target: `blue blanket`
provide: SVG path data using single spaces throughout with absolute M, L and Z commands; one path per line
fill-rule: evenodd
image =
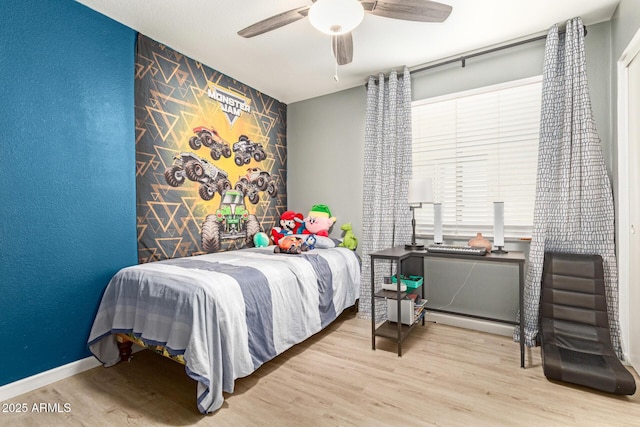
M 360 264 L 354 252 L 345 248 L 317 249 L 299 255 L 275 254 L 272 247 L 266 247 L 181 258 L 123 268 L 113 277 L 104 294 L 89 337 L 89 349 L 106 367 L 116 364 L 120 358 L 114 333 L 132 333 L 147 342 L 165 346 L 170 353 L 184 355 L 187 373 L 198 382 L 197 406 L 202 413 L 213 412 L 223 404 L 223 391 L 233 393 L 235 379 L 249 375 L 265 362 L 319 331 L 330 323 L 346 308 L 353 305 L 359 296 Z

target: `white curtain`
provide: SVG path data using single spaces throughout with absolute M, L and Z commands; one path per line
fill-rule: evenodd
M 362 279 L 360 295 L 359 313 L 362 318 L 371 318 L 371 270 L 370 253 L 397 245 L 409 243 L 411 234 L 410 217 L 410 210 L 408 206 L 408 181 L 411 176 L 411 87 L 409 70 L 406 66 L 401 77 L 394 70 L 386 80 L 382 74 L 376 78 L 370 77 L 367 88 L 367 103 L 364 157 L 363 198 Z M 376 290 L 380 289 L 383 275 L 390 275 L 390 264 L 376 260 Z M 376 306 L 376 320 L 382 320 L 386 315 L 385 301 L 379 301 L 380 306 Z
M 604 261 L 605 283 L 612 343 L 619 357 L 622 357 L 618 317 L 618 283 L 615 253 L 613 197 L 598 135 L 592 113 L 587 81 L 584 42 L 584 25 L 579 17 L 566 22 L 566 32 L 560 35 L 556 24 L 551 28 L 547 37 L 543 78 L 543 91 L 534 222 L 524 296 L 526 345 L 534 347 L 538 333 L 538 318 L 543 261 L 545 252 L 558 252 L 601 255 Z M 516 340 L 519 332 L 516 327 Z

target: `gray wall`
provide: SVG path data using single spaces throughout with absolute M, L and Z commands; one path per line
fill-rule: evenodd
M 620 3 L 611 20 L 612 25 L 613 57 L 613 66 L 615 71 L 615 62 L 620 56 L 627 45 L 640 27 L 640 2 L 637 0 L 621 0 Z
M 342 236 L 340 225 L 350 222 L 357 238 L 362 237 L 362 209 L 364 129 L 366 102 L 366 93 L 364 85 L 334 94 L 288 105 L 287 147 L 288 157 L 288 173 L 287 187 L 288 209 L 307 214 L 313 204 L 322 203 L 328 205 L 337 220 L 329 235 L 338 238 Z
M 621 0 L 611 20 L 611 47 L 610 65 L 611 121 L 611 136 L 613 141 L 617 140 L 617 131 L 616 127 L 617 115 L 617 62 L 621 56 L 624 50 L 640 27 L 640 1 L 636 0 Z M 611 153 L 614 175 L 614 197 L 617 193 L 617 146 L 613 143 Z
M 352 222 L 356 236 L 362 236 L 362 187 L 364 132 L 366 107 L 366 94 L 364 86 L 288 105 L 288 127 L 287 134 L 288 156 L 288 208 L 306 214 L 314 203 L 323 203 L 329 205 L 339 225 L 345 222 Z M 412 75 L 412 88 L 414 100 L 534 76 L 542 73 L 544 40 L 503 51 L 467 60 L 465 69 L 454 64 Z M 602 139 L 608 170 L 612 171 L 610 99 L 610 63 L 600 58 L 610 58 L 610 22 L 589 26 L 586 39 L 588 71 L 596 123 Z M 331 236 L 339 237 L 341 233 L 337 225 L 332 231 Z

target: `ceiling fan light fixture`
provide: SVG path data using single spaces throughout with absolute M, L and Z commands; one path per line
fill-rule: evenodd
M 310 23 L 317 29 L 322 32 L 331 35 L 339 35 L 347 33 L 353 30 L 362 22 L 364 15 L 364 10 L 360 2 L 356 0 L 318 0 L 310 7 L 308 15 Z

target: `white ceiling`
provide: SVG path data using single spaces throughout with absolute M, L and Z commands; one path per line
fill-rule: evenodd
M 454 7 L 450 17 L 443 23 L 424 23 L 401 21 L 366 14 L 362 24 L 353 31 L 354 55 L 352 63 L 338 68 L 339 82 L 334 81 L 335 63 L 331 50 L 329 37 L 315 30 L 305 18 L 281 28 L 250 39 L 239 37 L 237 31 L 267 17 L 301 6 L 310 5 L 312 0 L 77 0 L 93 9 L 204 64 L 287 104 L 365 84 L 368 76 L 407 66 L 412 67 L 486 47 L 546 32 L 550 26 L 580 15 L 586 25 L 609 20 L 620 0 L 439 0 Z

